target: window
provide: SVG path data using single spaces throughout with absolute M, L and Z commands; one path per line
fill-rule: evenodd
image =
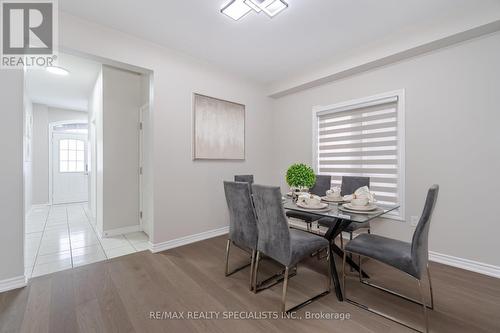
M 85 146 L 83 140 L 73 139 L 60 139 L 59 142 L 59 170 L 61 173 L 72 172 L 84 172 L 85 166 Z
M 404 90 L 376 96 L 355 101 L 324 107 L 315 107 L 313 115 L 314 166 L 317 174 L 332 175 L 332 186 L 337 186 L 341 184 L 342 176 L 361 176 L 370 177 L 370 188 L 375 194 L 379 206 L 399 204 L 401 206 L 398 211 L 393 212 L 390 217 L 398 219 L 404 219 L 404 104 Z

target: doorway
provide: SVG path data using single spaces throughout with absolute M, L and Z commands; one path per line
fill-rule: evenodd
M 50 184 L 49 191 L 51 198 L 50 202 L 53 204 L 58 204 L 81 203 L 88 202 L 89 197 L 88 190 L 88 125 L 86 122 L 75 122 L 71 121 L 62 123 L 52 123 L 50 128 L 49 159 Z
M 58 64 L 67 74 L 57 75 L 42 69 L 30 69 L 25 72 L 25 123 L 26 129 L 25 160 L 25 196 L 26 208 L 25 243 L 25 276 L 29 278 L 47 274 L 149 249 L 152 230 L 152 179 L 150 134 L 151 98 L 150 83 L 152 72 L 103 59 L 94 59 L 61 53 Z

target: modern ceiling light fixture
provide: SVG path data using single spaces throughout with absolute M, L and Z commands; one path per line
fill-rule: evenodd
M 47 68 L 46 66 L 46 71 L 56 75 L 65 76 L 69 75 L 69 71 L 61 67 L 53 66 L 48 66 Z
M 234 20 L 238 20 L 243 17 L 247 14 L 252 10 L 258 13 L 264 11 L 270 18 L 275 16 L 288 7 L 288 5 L 285 1 L 281 0 L 233 0 L 230 2 L 221 9 L 221 12 Z

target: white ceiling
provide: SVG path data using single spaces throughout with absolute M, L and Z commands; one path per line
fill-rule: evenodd
M 58 66 L 64 68 L 70 72 L 68 76 L 62 76 L 50 73 L 42 69 L 29 69 L 26 73 L 26 92 L 32 102 L 62 108 L 76 110 L 87 111 L 88 105 L 88 100 L 97 78 L 100 68 L 100 64 L 78 57 L 60 53 L 58 60 Z
M 287 0 L 289 8 L 271 20 L 263 13 L 258 15 L 253 13 L 236 22 L 218 12 L 228 0 L 86 0 L 84 6 L 80 1 L 60 0 L 60 8 L 64 11 L 88 20 L 96 22 L 186 53 L 262 83 L 268 83 L 285 78 L 308 67 L 333 60 L 352 51 L 402 32 L 418 32 L 451 20 L 459 20 L 479 11 L 500 10 L 500 1 L 495 0 Z

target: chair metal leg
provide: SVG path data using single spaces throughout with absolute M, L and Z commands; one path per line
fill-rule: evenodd
M 372 229 L 368 228 L 367 233 L 370 234 L 371 234 L 371 230 Z
M 425 299 L 422 282 L 419 280 L 417 280 L 419 291 L 421 298 L 423 307 L 423 311 L 425 326 L 425 332 L 428 333 L 429 331 L 429 323 L 427 311 L 427 307 L 425 304 Z
M 278 272 L 272 276 L 262 281 L 258 281 L 257 277 L 256 275 L 258 270 L 254 269 L 254 279 L 253 289 L 254 293 L 258 293 L 262 291 L 270 288 L 280 283 L 284 280 L 284 275 L 285 269 L 282 270 Z M 297 276 L 297 265 L 290 269 L 288 277 L 290 278 L 295 276 L 296 274 Z
M 227 241 L 225 257 L 225 275 L 226 277 L 230 274 L 228 272 L 229 258 L 229 254 L 231 245 L 231 241 L 229 238 Z
M 313 254 L 317 257 L 318 260 L 321 260 L 327 258 L 328 254 L 326 250 L 320 250 Z M 321 253 L 325 252 L 325 254 L 324 255 Z
M 429 321 L 427 311 L 428 306 L 425 303 L 425 298 L 422 285 L 421 280 L 415 278 L 417 281 L 421 298 L 421 302 L 415 300 L 387 289 L 368 282 L 363 279 L 361 273 L 359 277 L 360 281 L 364 284 L 389 293 L 422 306 L 424 310 L 425 330 L 423 331 L 411 326 L 407 323 L 399 320 L 389 315 L 379 311 L 371 308 L 363 304 L 348 298 L 346 288 L 346 283 L 345 264 L 347 256 L 347 252 L 345 250 L 343 260 L 343 267 L 342 280 L 344 295 L 344 299 L 349 303 L 353 305 L 375 314 L 418 332 L 425 333 L 429 333 Z M 359 256 L 359 265 L 361 268 L 361 260 L 362 256 Z
M 257 251 L 254 265 L 253 282 L 253 292 L 256 293 L 257 291 L 257 284 L 258 268 L 260 257 L 260 251 Z
M 252 265 L 252 261 L 244 265 L 237 268 L 230 272 L 229 271 L 229 256 L 232 243 L 233 242 L 229 239 L 228 238 L 226 247 L 225 264 L 225 275 L 226 277 L 231 275 L 243 269 Z
M 253 289 L 253 279 L 254 269 L 256 253 L 256 249 L 252 250 L 251 262 L 250 273 L 250 291 L 254 290 Z
M 430 271 L 429 266 L 428 264 L 426 268 L 427 270 L 427 274 L 429 286 L 430 292 L 430 296 L 431 304 L 430 309 L 434 310 L 434 301 L 433 290 L 432 285 Z
M 303 302 L 287 310 L 286 307 L 286 297 L 289 278 L 293 276 L 290 272 L 290 267 L 286 266 L 283 275 L 283 290 L 281 302 L 281 312 L 286 313 L 294 312 L 311 303 L 329 294 L 331 290 L 332 277 L 328 268 L 327 276 L 327 290 L 326 290 L 319 294 L 310 298 Z M 328 248 L 327 253 L 327 263 L 329 267 L 329 260 L 333 260 L 333 259 Z
M 287 266 L 286 265 L 285 269 L 283 286 L 283 290 L 281 304 L 281 312 L 285 313 L 286 311 L 286 296 L 288 284 L 288 279 L 289 267 Z
M 340 236 L 340 246 L 343 251 L 344 248 L 343 235 L 342 231 L 339 236 Z
M 419 301 L 414 299 L 391 290 L 373 283 L 363 280 L 359 281 L 365 285 L 366 285 L 376 289 L 380 290 L 408 301 L 418 305 L 423 305 L 426 303 L 422 303 Z M 431 306 L 425 305 L 425 306 L 430 309 L 434 309 Z

